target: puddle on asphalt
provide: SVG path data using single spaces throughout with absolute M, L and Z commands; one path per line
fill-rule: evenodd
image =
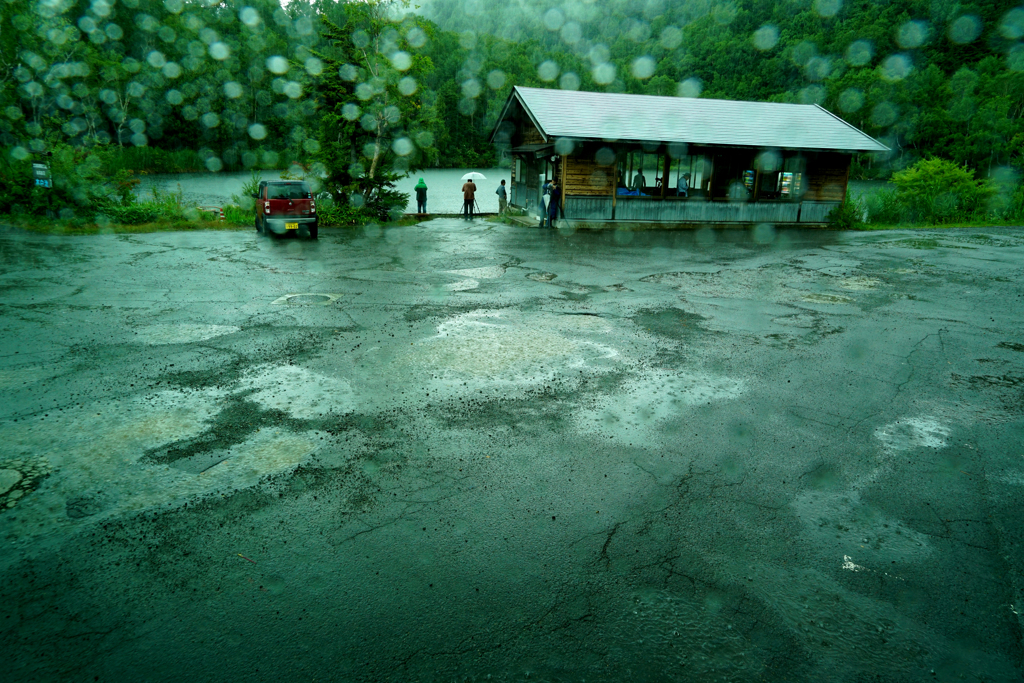
M 349 382 L 343 378 L 331 377 L 316 373 L 299 366 L 285 365 L 281 366 L 265 366 L 253 368 L 242 377 L 238 386 L 238 391 L 252 391 L 248 398 L 268 409 L 280 410 L 298 419 L 312 419 L 331 414 L 338 415 L 353 411 L 356 405 L 355 395 Z
M 747 637 L 749 626 L 737 605 L 749 598 L 743 594 L 727 595 L 711 590 L 701 590 L 690 596 L 673 591 L 651 588 L 636 593 L 622 606 L 621 625 L 622 632 L 616 640 L 639 643 L 653 656 L 632 664 L 633 680 L 659 680 L 668 671 L 686 672 L 685 679 L 699 681 L 721 680 L 726 681 L 755 680 L 763 673 L 765 660 L 769 654 Z
M 922 559 L 933 551 L 929 537 L 862 499 L 862 493 L 871 490 L 895 474 L 895 455 L 919 449 L 937 451 L 948 446 L 952 427 L 933 416 L 903 417 L 875 429 L 874 436 L 881 447 L 881 453 L 854 454 L 845 472 L 823 464 L 816 465 L 799 478 L 806 488 L 791 500 L 791 507 L 804 526 L 804 536 L 810 539 L 815 547 L 835 558 L 846 557 L 843 567 L 850 570 L 851 557 L 857 557 L 858 571 L 875 572 L 897 579 L 899 571 Z
M 407 351 L 405 365 L 418 366 L 451 378 L 472 377 L 486 384 L 531 384 L 551 377 L 562 371 L 586 368 L 601 370 L 618 361 L 620 353 L 614 345 L 615 330 L 607 321 L 599 317 L 501 309 L 474 311 L 448 318 L 436 327 L 437 335 L 418 341 Z
M 236 326 L 208 324 L 186 323 L 160 324 L 141 327 L 136 332 L 134 339 L 142 343 L 153 345 L 180 344 L 192 343 L 238 332 L 241 328 Z
M 951 432 L 950 427 L 932 416 L 920 416 L 922 417 L 905 418 L 877 428 L 874 435 L 888 453 L 893 453 L 909 450 L 913 448 L 923 448 L 938 449 L 946 446 Z
M 505 273 L 506 269 L 504 266 L 496 265 L 496 266 L 451 270 L 446 272 L 470 279 L 494 279 L 499 278 Z
M 861 489 L 875 484 L 880 473 L 874 470 L 866 476 L 847 483 L 847 487 L 838 489 L 810 487 L 797 494 L 790 502 L 790 508 L 803 524 L 803 535 L 823 558 L 830 558 L 837 562 L 844 556 L 855 556 L 864 567 L 885 572 L 904 570 L 933 552 L 928 536 L 906 525 L 902 521 L 863 501 L 861 497 Z
M 848 296 L 820 293 L 808 293 L 800 297 L 800 300 L 809 303 L 834 304 L 843 304 L 850 303 L 854 300 Z
M 232 447 L 232 457 L 197 476 L 163 464 L 147 463 L 141 459 L 148 450 L 200 435 L 220 409 L 225 393 L 212 391 L 182 393 L 169 391 L 138 398 L 93 404 L 39 421 L 0 424 L 0 437 L 9 456 L 0 462 L 0 469 L 18 473 L 4 475 L 10 486 L 0 497 L 5 511 L 0 516 L 0 534 L 23 538 L 49 533 L 83 519 L 179 503 L 215 491 L 225 492 L 257 484 L 263 477 L 299 464 L 319 446 L 319 438 L 312 433 L 295 433 L 275 428 L 258 430 L 245 441 Z
M 747 391 L 747 384 L 744 380 L 701 373 L 690 373 L 665 370 L 656 370 L 626 381 L 616 393 L 603 395 L 590 406 L 580 410 L 576 417 L 576 423 L 580 433 L 595 434 L 634 444 L 650 443 L 654 430 L 668 423 L 682 419 L 681 414 L 689 408 L 737 399 Z
M 840 280 L 838 284 L 840 288 L 852 291 L 865 291 L 875 289 L 881 285 L 882 281 L 874 278 L 866 277 L 851 277 Z
M 806 313 L 799 313 L 776 317 L 771 320 L 773 324 L 804 329 L 813 329 L 819 324 L 819 320 L 816 316 Z
M 452 283 L 444 286 L 444 289 L 448 291 L 466 291 L 476 289 L 479 285 L 479 281 L 471 279 L 467 279 Z

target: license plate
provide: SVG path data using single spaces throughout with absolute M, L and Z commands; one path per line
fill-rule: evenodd
M 286 223 L 285 226 L 286 230 L 297 230 L 298 228 L 298 223 Z

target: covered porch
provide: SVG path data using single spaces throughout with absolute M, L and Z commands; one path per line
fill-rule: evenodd
M 546 160 L 552 167 L 551 174 L 563 187 L 562 212 L 566 220 L 686 223 L 824 223 L 829 212 L 845 198 L 850 159 L 848 154 L 692 146 L 673 144 L 656 146 L 622 145 L 602 145 L 582 143 L 569 154 Z
M 823 225 L 832 209 L 844 201 L 853 151 L 885 151 L 884 146 L 818 106 L 556 91 L 516 87 L 491 138 L 512 156 L 510 204 L 537 216 L 545 183 L 555 180 L 562 189 L 559 205 L 559 218 L 582 223 L 747 224 L 767 223 Z M 632 107 L 638 116 L 622 118 Z

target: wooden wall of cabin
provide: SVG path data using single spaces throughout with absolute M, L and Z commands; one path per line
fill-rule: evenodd
M 545 142 L 544 138 L 529 117 L 518 103 L 513 103 L 511 110 L 504 120 L 500 122 L 495 134 L 495 143 L 512 147 L 530 144 L 540 144 Z
M 594 160 L 592 155 L 587 155 L 584 151 L 584 155 L 573 155 L 564 157 L 563 168 L 563 196 L 611 197 L 613 191 L 614 173 L 615 167 L 611 165 L 601 165 Z
M 846 195 L 851 161 L 851 155 L 838 153 L 820 153 L 808 157 L 806 175 L 806 191 L 802 198 L 811 201 L 843 201 Z
M 528 144 L 540 144 L 546 142 L 540 132 L 529 119 L 523 119 L 521 126 L 521 141 L 519 144 L 527 145 Z

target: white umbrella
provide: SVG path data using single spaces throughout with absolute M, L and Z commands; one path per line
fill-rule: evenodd
M 468 180 L 472 179 L 473 180 L 480 179 L 482 180 L 487 178 L 481 173 L 477 172 L 470 172 L 461 177 L 464 180 Z

